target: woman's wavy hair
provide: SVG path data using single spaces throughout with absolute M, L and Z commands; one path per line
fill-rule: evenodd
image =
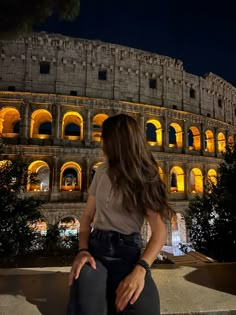
M 124 114 L 119 114 L 108 118 L 103 122 L 102 129 L 102 134 L 103 150 L 108 160 L 108 174 L 115 192 L 121 192 L 123 199 L 123 207 L 129 211 L 139 210 L 146 214 L 148 209 L 152 210 L 159 213 L 164 221 L 171 219 L 174 211 L 168 202 L 166 188 L 160 177 L 157 163 L 154 158 L 146 143 L 143 132 L 135 119 L 128 115 Z

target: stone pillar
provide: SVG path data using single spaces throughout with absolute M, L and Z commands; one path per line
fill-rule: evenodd
M 168 122 L 167 117 L 163 117 L 163 138 L 162 136 L 163 140 L 163 148 L 164 152 L 168 152 L 169 138 L 169 133 Z
M 204 155 L 205 151 L 205 134 L 204 125 L 202 122 L 200 125 L 200 132 L 201 150 L 200 148 L 201 155 Z
M 184 120 L 183 123 L 183 132 L 182 137 L 183 137 L 182 141 L 183 139 L 182 146 L 182 152 L 184 153 L 188 152 L 188 128 L 186 120 Z
M 216 158 L 218 155 L 218 141 L 217 137 L 218 133 L 218 128 L 214 128 L 213 131 L 214 135 L 213 133 L 214 139 L 214 154 Z
M 62 128 L 60 120 L 60 105 L 56 104 L 53 104 L 52 107 L 52 138 L 56 140 L 59 140 L 61 135 L 61 128 Z
M 170 170 L 169 161 L 165 161 L 164 164 L 163 171 L 165 175 L 165 182 L 167 189 L 168 192 L 170 192 Z
M 189 187 L 189 183 L 190 185 L 189 181 L 190 167 L 187 165 L 185 165 L 184 172 L 184 181 L 185 195 L 186 199 L 189 199 L 190 190 Z
M 204 194 L 204 190 L 206 186 L 208 181 L 207 170 L 207 166 L 204 162 L 203 165 L 202 169 L 203 181 L 203 192 Z
M 55 156 L 53 156 L 53 160 L 52 177 L 51 194 L 51 200 L 49 201 L 57 201 L 59 199 L 60 187 L 60 175 L 59 162 L 57 157 Z
M 140 114 L 140 118 L 139 121 L 140 127 L 143 132 L 145 137 L 146 137 L 146 132 L 145 119 L 143 114 Z
M 91 111 L 88 109 L 86 109 L 86 118 L 85 118 L 86 120 L 84 124 L 84 140 L 86 145 L 90 145 L 90 144 L 92 140 L 92 126 L 91 115 Z
M 30 131 L 31 125 L 30 127 L 31 121 L 31 119 L 29 113 L 29 103 L 28 101 L 24 101 L 24 102 L 21 106 L 21 111 L 20 116 L 21 114 L 20 127 L 19 135 L 22 143 L 27 143 L 27 140 L 30 136 Z

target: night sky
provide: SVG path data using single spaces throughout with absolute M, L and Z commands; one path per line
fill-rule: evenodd
M 88 39 L 97 39 L 106 42 L 123 45 L 136 48 L 179 59 L 184 62 L 184 67 L 186 71 L 197 75 L 203 75 L 209 72 L 215 73 L 236 86 L 236 8 L 234 8 L 234 1 L 223 0 L 219 1 L 205 0 L 190 1 L 182 0 L 135 0 L 81 0 L 81 10 L 79 18 L 73 22 L 61 22 L 55 16 L 48 19 L 47 23 L 36 29 L 36 31 L 44 31 L 56 33 Z

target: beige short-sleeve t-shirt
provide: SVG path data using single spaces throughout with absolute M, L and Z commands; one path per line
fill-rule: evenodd
M 140 232 L 144 221 L 144 215 L 137 211 L 128 212 L 127 210 L 122 207 L 122 196 L 118 193 L 114 194 L 111 183 L 107 173 L 108 166 L 106 162 L 97 169 L 91 184 L 89 188 L 89 194 L 95 196 L 96 200 L 96 206 L 95 221 L 93 227 L 98 229 L 105 230 L 110 230 L 119 232 L 125 234 L 130 234 L 134 232 Z

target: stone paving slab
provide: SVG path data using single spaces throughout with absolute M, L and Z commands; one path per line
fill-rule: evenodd
M 182 315 L 192 314 L 193 315 L 221 315 L 225 314 L 230 315 L 236 315 L 236 264 L 200 264 L 193 266 L 159 265 L 151 269 L 153 277 L 159 289 L 161 301 L 161 313 L 167 315 L 177 314 Z M 60 268 L 51 268 L 28 268 L 6 269 L 0 269 L 0 315 L 65 315 L 66 311 L 66 306 L 69 290 L 67 284 L 67 279 L 70 268 L 66 267 Z

